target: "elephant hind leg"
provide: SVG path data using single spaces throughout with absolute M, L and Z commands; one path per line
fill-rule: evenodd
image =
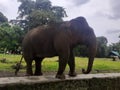
M 35 71 L 34 75 L 38 75 L 36 76 L 41 75 L 42 75 L 41 69 L 42 65 L 41 67 L 41 63 L 43 59 L 43 58 L 36 57 L 35 60 Z
M 32 66 L 32 62 L 33 60 L 29 58 L 25 58 L 26 66 L 26 76 L 32 76 L 33 75 Z

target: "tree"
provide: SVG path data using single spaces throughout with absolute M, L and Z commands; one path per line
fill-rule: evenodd
M 113 51 L 117 51 L 120 55 L 120 41 L 116 43 L 111 43 L 113 44 L 109 45 L 108 50 L 108 52 Z
M 88 48 L 87 47 L 83 45 L 81 45 L 77 46 L 74 50 L 75 56 L 80 56 L 84 57 L 88 56 Z
M 2 25 L 1 23 L 0 30 L 0 50 L 9 51 L 16 51 L 21 45 L 21 40 L 23 33 L 23 32 L 20 27 L 16 26 L 11 26 L 7 23 L 3 23 Z
M 6 16 L 4 16 L 0 11 L 0 24 L 5 23 L 3 22 L 8 22 L 8 18 L 7 20 Z
M 106 37 L 102 36 L 101 37 L 97 37 L 97 55 L 96 56 L 101 58 L 106 57 L 108 53 L 107 52 L 107 44 L 108 42 Z
M 120 41 L 118 41 L 118 42 L 110 44 L 108 47 L 108 53 L 112 51 L 115 51 L 119 53 L 120 55 Z M 119 37 L 120 39 L 120 36 L 118 36 Z
M 23 28 L 26 29 L 30 29 L 40 25 L 50 24 L 48 23 L 52 22 L 60 22 L 64 21 L 61 19 L 66 16 L 66 12 L 65 12 L 64 8 L 57 6 L 52 6 L 50 1 L 48 0 L 33 0 L 35 1 L 31 0 L 17 0 L 22 3 L 20 4 L 19 9 L 19 14 L 18 18 L 22 20 L 23 21 L 24 19 L 24 24 L 20 24 L 24 26 Z M 22 21 L 21 23 L 23 23 Z

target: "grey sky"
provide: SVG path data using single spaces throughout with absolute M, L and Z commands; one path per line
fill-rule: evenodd
M 96 34 L 96 36 L 104 36 L 108 38 L 109 43 L 117 42 L 119 40 L 118 36 L 120 35 L 120 10 L 119 8 L 120 4 L 120 0 L 51 0 L 52 4 L 64 7 L 67 13 L 68 17 L 63 19 L 65 20 L 69 20 L 76 17 L 80 16 L 84 16 L 87 20 L 91 27 L 93 27 L 94 30 Z M 17 15 L 17 11 L 19 4 L 18 2 L 17 4 L 17 0 L 0 0 L 0 11 L 4 14 L 10 19 L 15 19 Z

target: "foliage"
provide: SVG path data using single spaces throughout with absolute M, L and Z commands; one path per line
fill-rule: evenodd
M 16 52 L 16 50 L 20 49 L 21 43 L 22 40 L 28 29 L 34 28 L 35 27 L 39 25 L 47 24 L 51 22 L 60 22 L 62 21 L 62 17 L 65 17 L 66 13 L 65 14 L 64 8 L 57 6 L 52 6 L 51 2 L 48 0 L 19 0 L 17 1 L 21 3 L 18 9 L 19 13 L 18 19 L 14 20 L 10 20 L 9 24 L 8 21 L 8 20 L 1 12 L 0 15 L 0 52 L 8 51 L 14 53 L 12 52 Z
M 0 43 L 1 41 L 0 46 L 0 51 L 16 51 L 20 46 L 20 45 L 22 38 L 23 33 L 20 27 L 16 26 L 11 26 L 7 23 L 3 23 L 2 25 L 1 23 L 0 30 Z
M 88 48 L 87 47 L 83 45 L 81 45 L 77 46 L 74 50 L 74 52 L 75 56 L 79 56 L 84 57 L 88 56 Z
M 48 0 L 33 0 L 35 1 L 31 0 L 17 0 L 22 3 L 20 4 L 19 9 L 19 14 L 18 18 L 22 20 L 23 21 L 24 19 L 24 24 L 22 24 L 24 29 L 30 29 L 35 27 L 41 25 L 47 24 L 51 22 L 60 22 L 62 21 L 62 17 L 65 17 L 66 16 L 66 12 L 63 10 L 65 9 L 59 6 L 52 6 L 51 2 Z M 23 23 L 22 21 L 21 23 Z
M 107 57 L 108 54 L 107 49 L 107 42 L 108 42 L 106 37 L 102 36 L 101 37 L 97 37 L 97 55 L 96 56 L 101 58 L 106 57 Z
M 117 51 L 120 55 L 120 41 L 116 43 L 112 43 L 112 44 L 108 46 L 108 52 L 113 51 Z
M 0 11 L 0 24 L 3 23 L 8 22 L 8 20 L 6 16 L 4 16 Z

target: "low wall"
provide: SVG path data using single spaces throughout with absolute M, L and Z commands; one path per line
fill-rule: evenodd
M 0 90 L 120 90 L 120 73 L 106 73 L 104 74 L 94 74 L 82 75 L 84 74 L 78 75 L 79 76 L 73 78 L 66 76 L 66 79 L 64 80 L 55 79 L 54 76 L 37 76 L 21 77 L 14 77 L 0 78 Z

